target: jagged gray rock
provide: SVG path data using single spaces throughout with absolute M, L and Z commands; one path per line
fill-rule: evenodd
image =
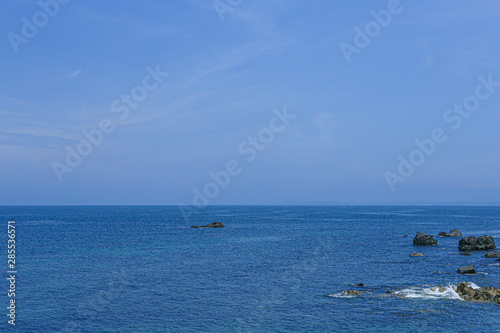
M 414 239 L 413 241 L 413 245 L 426 246 L 433 246 L 437 245 L 437 240 L 434 239 L 433 236 L 424 234 L 425 233 L 417 232 L 417 234 Z
M 192 228 L 221 228 L 226 226 L 223 223 L 219 222 L 213 222 L 209 224 L 204 226 L 198 226 L 196 225 L 190 227 Z
M 456 290 L 460 297 L 466 301 L 484 301 L 495 302 L 500 304 L 500 292 L 498 288 L 492 287 L 483 287 L 478 289 L 474 289 L 468 286 L 467 282 L 460 282 L 457 287 Z
M 487 251 L 496 249 L 496 246 L 492 236 L 485 235 L 477 238 L 474 236 L 467 237 L 460 239 L 459 244 L 459 251 L 478 251 L 483 250 Z
M 462 237 L 462 233 L 457 229 L 452 229 L 449 233 L 443 232 L 439 233 L 438 237 L 439 236 L 444 237 Z

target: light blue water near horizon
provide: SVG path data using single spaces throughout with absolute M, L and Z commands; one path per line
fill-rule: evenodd
M 20 332 L 355 332 L 450 332 L 467 331 L 500 332 L 500 306 L 492 303 L 472 303 L 459 300 L 453 292 L 433 293 L 429 288 L 467 281 L 480 286 L 500 287 L 500 266 L 496 260 L 483 258 L 484 252 L 475 252 L 470 256 L 458 256 L 458 238 L 438 238 L 438 247 L 416 247 L 411 244 L 416 231 L 434 235 L 457 227 L 466 236 L 487 234 L 500 238 L 500 207 L 461 206 L 212 206 L 198 209 L 186 219 L 176 206 L 2 206 L 0 216 L 5 225 L 1 246 L 7 246 L 7 220 L 16 220 L 17 259 L 16 330 Z M 474 264 L 479 273 L 471 277 L 456 274 L 457 267 Z M 219 229 L 190 229 L 190 225 L 203 225 L 215 221 L 223 222 L 227 227 Z M 348 288 L 364 292 L 360 297 L 345 297 L 340 293 Z M 410 252 L 424 252 L 425 258 L 410 258 Z M 1 331 L 9 327 L 5 314 Z M 6 279 L 0 288 L 7 291 Z M 352 287 L 362 282 L 366 287 Z M 3 305 L 9 300 L 3 296 Z

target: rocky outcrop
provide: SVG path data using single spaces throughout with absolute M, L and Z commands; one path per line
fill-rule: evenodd
M 424 256 L 424 254 L 419 252 L 414 252 L 409 255 L 412 257 L 420 257 Z
M 434 239 L 433 236 L 429 235 L 425 235 L 424 233 L 418 232 L 413 241 L 413 245 L 426 246 L 433 246 L 437 245 L 437 240 Z
M 492 287 L 484 287 L 475 289 L 471 287 L 470 288 L 466 282 L 460 282 L 457 287 L 456 290 L 460 297 L 466 301 L 484 301 L 495 302 L 500 304 L 500 292 L 498 288 Z
M 500 252 L 496 251 L 493 251 L 488 253 L 483 257 L 490 258 L 500 258 Z
M 459 251 L 480 251 L 482 250 L 487 251 L 496 249 L 496 246 L 492 236 L 483 235 L 477 238 L 474 236 L 467 237 L 460 239 L 459 244 Z
M 351 290 L 343 290 L 342 293 L 342 295 L 350 296 L 354 296 L 361 295 L 362 293 L 361 291 Z
M 221 228 L 226 226 L 223 223 L 219 222 L 213 222 L 209 224 L 204 226 L 198 226 L 196 225 L 190 227 L 192 228 Z
M 437 236 L 444 237 L 462 237 L 462 233 L 457 229 L 452 229 L 449 233 L 443 232 L 439 233 L 439 235 Z
M 470 266 L 460 267 L 457 272 L 460 274 L 476 274 L 475 266 L 471 265 Z

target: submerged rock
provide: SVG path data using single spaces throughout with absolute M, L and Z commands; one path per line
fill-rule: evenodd
M 226 226 L 223 223 L 219 222 L 213 222 L 209 224 L 204 226 L 199 226 L 199 227 L 195 225 L 190 227 L 193 228 L 221 228 Z
M 412 257 L 420 257 L 424 256 L 424 254 L 419 252 L 414 252 L 409 255 Z
M 500 258 L 500 252 L 496 251 L 493 251 L 488 253 L 483 257 L 490 258 Z
M 462 233 L 457 229 L 452 229 L 449 233 L 443 232 L 439 233 L 439 235 L 437 236 L 444 237 L 462 237 Z
M 351 290 L 343 290 L 342 293 L 344 295 L 352 296 L 361 295 L 362 293 L 361 291 Z
M 460 239 L 459 244 L 459 251 L 469 251 L 492 250 L 496 249 L 496 246 L 492 236 L 483 235 L 477 238 L 474 236 L 467 237 Z
M 413 241 L 413 245 L 426 246 L 433 246 L 437 245 L 437 240 L 434 239 L 433 236 L 429 235 L 425 235 L 424 233 L 418 232 Z
M 495 302 L 500 304 L 500 292 L 498 288 L 492 287 L 484 287 L 475 289 L 471 287 L 465 282 L 460 282 L 457 287 L 456 290 L 460 297 L 466 301 L 484 301 Z
M 471 256 L 471 253 L 469 252 L 462 252 L 457 254 L 460 254 L 458 255 Z
M 456 271 L 460 274 L 476 274 L 476 271 L 474 266 L 472 265 L 469 266 L 461 267 Z

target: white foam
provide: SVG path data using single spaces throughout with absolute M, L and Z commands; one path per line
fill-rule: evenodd
M 356 295 L 352 295 L 348 294 L 346 290 L 341 291 L 343 292 L 338 293 L 334 293 L 328 294 L 328 297 L 341 298 L 352 298 L 358 296 Z
M 456 291 L 456 286 L 452 284 L 448 284 L 448 286 L 443 287 L 435 286 L 431 287 L 427 286 L 421 287 L 414 287 L 394 292 L 396 295 L 408 298 L 436 299 L 440 298 L 451 299 L 463 300 Z M 470 288 L 475 289 L 480 289 L 481 287 L 472 282 L 468 282 L 467 284 Z
M 352 295 L 349 295 L 341 293 L 332 293 L 334 294 L 329 294 L 328 297 L 339 298 L 352 298 L 356 296 Z
M 475 289 L 480 289 L 480 288 L 479 286 L 472 282 L 469 282 L 467 283 L 470 288 Z
M 414 287 L 394 292 L 396 295 L 408 298 L 436 299 L 442 298 L 449 299 L 453 299 L 462 300 L 462 299 L 455 290 L 457 288 L 451 284 L 445 287 Z

